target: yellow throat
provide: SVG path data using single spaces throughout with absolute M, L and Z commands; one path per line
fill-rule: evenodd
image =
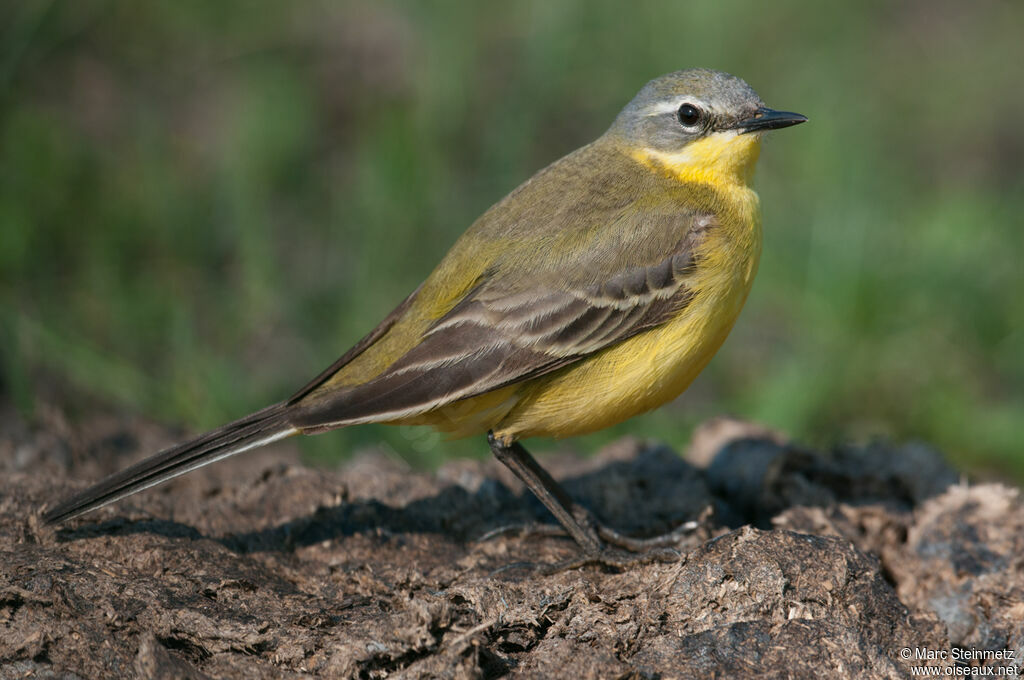
M 714 133 L 688 144 L 682 151 L 668 153 L 648 148 L 638 149 L 632 153 L 633 158 L 649 168 L 671 175 L 679 181 L 711 185 L 724 188 L 729 185 L 749 186 L 760 152 L 760 134 L 741 134 L 735 131 L 725 131 Z

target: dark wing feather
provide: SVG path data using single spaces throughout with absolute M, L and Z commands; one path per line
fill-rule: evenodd
M 308 404 L 299 404 L 291 423 L 308 432 L 330 429 L 339 425 L 400 419 L 548 373 L 665 322 L 686 307 L 694 296 L 690 283 L 699 246 L 714 221 L 710 218 L 693 218 L 690 230 L 658 262 L 621 271 L 596 284 L 558 289 L 550 287 L 503 291 L 486 279 L 451 310 L 435 322 L 415 347 L 389 366 L 382 374 L 367 382 L 322 395 L 313 395 Z

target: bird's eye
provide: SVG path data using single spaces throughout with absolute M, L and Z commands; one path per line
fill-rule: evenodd
M 695 126 L 701 120 L 702 114 L 701 110 L 689 103 L 682 104 L 678 110 L 678 118 L 683 125 L 689 127 Z

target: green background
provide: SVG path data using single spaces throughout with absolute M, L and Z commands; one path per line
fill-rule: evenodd
M 770 105 L 807 114 L 811 123 L 775 134 L 765 145 L 756 180 L 764 211 L 765 255 L 748 305 L 725 347 L 687 394 L 668 407 L 572 444 L 586 450 L 626 432 L 662 439 L 681 449 L 699 421 L 724 412 L 764 422 L 815 446 L 881 437 L 932 441 L 965 469 L 1024 478 L 1024 279 L 1022 221 L 1024 202 L 1024 2 L 934 0 L 841 3 L 773 2 L 274 2 L 203 0 L 0 2 L 0 355 L 3 391 L 29 415 L 46 385 L 133 413 L 200 430 L 285 397 L 344 351 L 415 287 L 476 215 L 544 165 L 599 135 L 645 80 L 692 65 L 724 69 L 745 78 Z M 383 443 L 407 459 L 429 462 L 486 448 L 481 441 L 447 443 L 428 431 L 364 426 L 309 439 L 303 446 L 320 457 Z

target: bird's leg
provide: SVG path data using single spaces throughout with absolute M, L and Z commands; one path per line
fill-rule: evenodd
M 597 532 L 591 524 L 590 513 L 573 502 L 567 493 L 528 452 L 518 441 L 506 445 L 489 431 L 488 442 L 495 457 L 513 472 L 534 494 L 543 503 L 580 547 L 587 556 L 595 557 L 602 553 L 604 547 Z
M 573 538 L 583 551 L 581 556 L 548 567 L 547 571 L 560 571 L 590 564 L 596 564 L 616 568 L 626 568 L 634 565 L 659 561 L 675 561 L 680 554 L 671 547 L 678 545 L 686 535 L 695 531 L 697 524 L 691 521 L 665 535 L 647 539 L 638 539 L 626 536 L 600 523 L 588 510 L 573 502 L 569 495 L 529 453 L 522 445 L 516 442 L 506 444 L 489 432 L 488 441 L 494 455 L 520 479 L 554 515 L 567 533 Z M 628 550 L 635 554 L 629 554 L 610 548 L 607 544 Z

